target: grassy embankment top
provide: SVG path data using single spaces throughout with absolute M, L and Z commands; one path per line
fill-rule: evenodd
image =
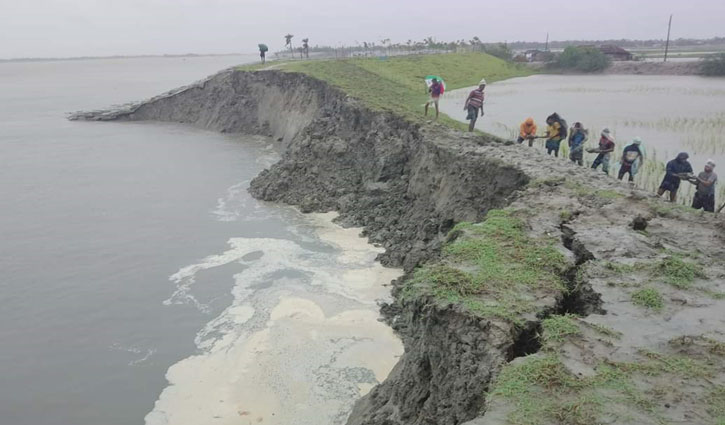
M 438 75 L 445 80 L 447 91 L 475 85 L 484 77 L 489 83 L 509 78 L 531 75 L 533 71 L 522 66 L 509 63 L 487 54 L 478 53 L 458 54 L 412 55 L 387 58 L 355 58 L 357 59 L 298 61 L 239 66 L 240 70 L 252 71 L 266 69 L 275 69 L 292 72 L 300 72 L 325 81 L 338 88 L 376 110 L 390 111 L 416 122 L 424 122 L 423 107 L 428 97 L 423 79 L 426 75 Z M 447 126 L 458 129 L 464 129 L 465 125 L 442 114 L 438 121 Z

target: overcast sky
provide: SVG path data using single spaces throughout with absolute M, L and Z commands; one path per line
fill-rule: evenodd
M 638 39 L 665 38 L 668 15 L 674 13 L 672 38 L 687 37 L 706 38 L 725 35 L 725 0 L 598 0 L 594 1 L 532 0 L 451 0 L 131 0 L 0 0 L 0 58 L 25 57 L 57 57 L 110 55 L 255 52 L 257 43 L 266 42 L 273 51 L 284 46 L 283 34 L 295 34 L 295 41 L 308 36 L 312 44 L 349 45 L 364 41 L 377 41 L 386 38 L 402 42 L 432 36 L 439 40 L 469 39 L 475 35 L 486 41 L 544 40 L 548 31 L 552 40 L 624 38 Z

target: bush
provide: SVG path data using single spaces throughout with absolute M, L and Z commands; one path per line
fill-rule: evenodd
M 502 43 L 496 43 L 494 44 L 487 44 L 483 45 L 483 51 L 491 55 L 507 61 L 512 60 L 513 54 L 510 48 L 506 44 Z
M 725 76 L 725 53 L 718 53 L 707 57 L 702 61 L 700 66 L 700 70 L 703 75 L 712 76 Z
M 560 56 L 556 60 L 556 65 L 563 69 L 580 71 L 581 72 L 594 72 L 601 71 L 607 68 L 611 62 L 610 58 L 603 53 L 599 49 L 592 47 L 577 47 L 571 46 L 566 48 Z

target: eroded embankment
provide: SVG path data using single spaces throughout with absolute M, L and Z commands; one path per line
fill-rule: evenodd
M 706 412 L 699 423 L 707 423 L 719 413 L 690 398 L 687 407 L 677 411 L 641 396 L 631 403 L 597 393 L 585 401 L 559 399 L 561 391 L 545 392 L 561 382 L 537 381 L 537 376 L 547 377 L 546 373 L 521 378 L 524 388 L 543 386 L 542 392 L 502 391 L 496 376 L 521 362 L 532 362 L 547 352 L 545 367 L 560 365 L 573 374 L 596 374 L 602 363 L 635 364 L 642 349 L 668 356 L 672 339 L 696 333 L 722 341 L 722 265 L 722 230 L 712 218 L 686 218 L 687 226 L 664 216 L 668 214 L 651 196 L 626 187 L 595 172 L 573 166 L 519 146 L 509 146 L 431 125 L 420 127 L 390 114 L 372 111 L 324 83 L 301 75 L 272 72 L 249 73 L 229 71 L 177 92 L 118 110 L 75 115 L 83 119 L 149 119 L 184 122 L 222 131 L 236 131 L 272 135 L 285 143 L 283 159 L 252 181 L 251 192 L 258 198 L 298 205 L 306 211 L 340 211 L 342 223 L 364 226 L 369 237 L 387 249 L 381 260 L 388 265 L 403 265 L 408 273 L 394 285 L 395 302 L 382 310 L 404 342 L 405 353 L 387 379 L 356 404 L 349 424 L 458 424 L 479 417 L 476 423 L 599 423 L 602 404 L 621 403 L 616 420 L 626 417 L 680 420 L 698 409 Z M 694 249 L 698 254 L 698 266 L 704 270 L 675 294 L 661 302 L 666 308 L 639 311 L 635 292 L 660 285 L 658 264 Z M 621 285 L 609 277 L 607 264 L 624 262 L 639 279 Z M 682 326 L 657 315 L 684 312 L 700 319 L 701 327 Z M 702 391 L 717 398 L 723 376 L 722 361 L 708 369 L 713 387 Z M 564 317 L 570 331 L 551 342 L 547 319 Z M 571 330 L 604 325 L 621 338 L 602 343 L 596 333 Z M 643 320 L 652 334 L 643 342 L 630 320 Z M 652 233 L 635 231 L 630 224 L 637 214 L 648 223 Z M 608 348 L 593 353 L 567 347 L 571 337 L 574 347 L 604 345 Z M 461 222 L 479 222 L 491 209 L 503 207 L 480 225 L 453 226 Z M 515 416 L 524 403 L 537 404 L 543 408 L 527 410 L 528 416 Z M 576 394 L 579 383 L 562 389 Z M 621 312 L 621 316 L 604 315 L 605 310 Z M 687 247 L 678 247 L 677 241 L 687 241 Z M 585 410 L 588 417 L 575 416 Z

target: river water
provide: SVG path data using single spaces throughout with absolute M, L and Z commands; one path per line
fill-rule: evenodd
M 291 208 L 258 202 L 247 194 L 248 181 L 278 158 L 267 139 L 220 134 L 174 124 L 67 122 L 66 112 L 144 99 L 255 57 L 217 57 L 124 59 L 0 64 L 0 204 L 0 271 L 0 423 L 11 425 L 73 425 L 294 423 L 341 424 L 355 398 L 385 377 L 403 348 L 389 329 L 378 321 L 377 300 L 388 298 L 387 283 L 401 272 L 381 267 L 373 261 L 380 251 L 358 237 L 359 229 L 341 229 L 331 223 L 331 215 L 304 215 Z
M 616 137 L 618 153 L 637 136 L 643 139 L 647 157 L 652 162 L 636 179 L 637 184 L 652 190 L 658 186 L 663 175 L 662 164 L 671 159 L 681 150 L 690 153 L 690 161 L 696 172 L 701 171 L 707 158 L 712 158 L 725 169 L 725 79 L 687 76 L 595 75 L 536 75 L 529 77 L 511 79 L 490 84 L 486 89 L 485 117 L 477 122 L 476 128 L 510 140 L 517 136 L 519 124 L 528 117 L 534 118 L 542 135 L 545 128 L 545 117 L 556 111 L 571 124 L 579 120 L 590 132 L 589 147 L 595 147 L 602 128 L 609 128 Z M 470 88 L 448 92 L 441 101 L 441 109 L 452 117 L 465 122 L 465 112 L 461 109 Z M 585 160 L 591 163 L 596 154 L 585 154 Z M 691 194 L 693 186 L 686 184 L 683 191 Z M 720 184 L 720 198 L 723 199 L 725 184 Z M 682 201 L 686 201 L 688 196 L 681 196 Z

